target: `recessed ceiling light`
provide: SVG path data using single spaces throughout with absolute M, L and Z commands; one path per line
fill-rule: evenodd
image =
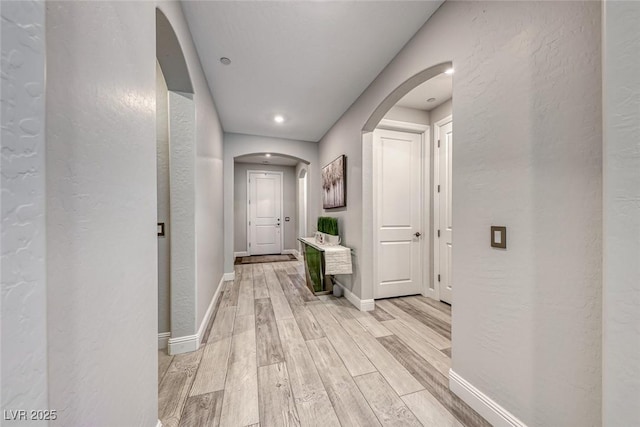
M 448 75 L 452 75 L 454 72 L 454 68 L 450 68 L 444 71 L 444 73 Z
M 436 101 L 436 98 L 432 98 L 434 97 L 427 99 L 427 102 L 431 103 L 432 102 Z
M 281 115 L 278 115 L 274 116 L 274 121 L 277 123 L 283 123 L 284 121 L 284 117 Z
M 220 60 L 220 62 L 224 65 L 230 65 L 231 61 L 229 58 L 225 57 L 221 57 Z
M 270 153 L 266 153 L 265 156 L 266 157 L 268 158 L 272 156 L 271 155 Z

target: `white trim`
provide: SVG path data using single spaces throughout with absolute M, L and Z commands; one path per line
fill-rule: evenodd
M 430 126 L 425 124 L 421 124 L 387 119 L 382 119 L 376 127 L 376 129 L 382 129 L 402 131 L 421 134 L 428 132 Z
M 378 227 L 377 223 L 378 217 L 377 195 L 376 167 L 374 163 L 378 161 L 378 154 L 375 142 L 375 130 L 381 129 L 419 134 L 421 138 L 421 173 L 422 191 L 420 204 L 421 208 L 421 215 L 420 226 L 421 230 L 428 230 L 430 223 L 429 215 L 430 211 L 429 197 L 431 160 L 430 155 L 430 125 L 399 121 L 386 119 L 382 119 L 374 131 L 372 143 L 372 176 L 373 180 L 372 193 L 372 211 L 373 261 L 371 274 L 374 297 L 377 297 L 378 283 L 377 271 L 378 259 Z M 430 234 L 423 232 L 424 237 L 421 242 L 420 249 L 422 261 L 421 284 L 422 294 L 426 296 L 430 290 L 429 270 L 431 253 L 428 239 Z
M 247 186 L 246 213 L 247 211 L 246 224 L 246 237 L 247 241 L 246 246 L 249 257 L 252 255 L 251 246 L 251 237 L 249 224 L 251 212 L 249 203 L 251 194 L 250 187 L 250 175 L 253 173 L 276 174 L 280 175 L 280 212 L 281 218 L 284 214 L 284 171 L 262 170 L 247 170 Z M 280 235 L 281 244 L 280 246 L 281 254 L 284 247 L 284 225 L 282 225 Z
M 158 419 L 156 426 L 157 427 L 163 427 L 162 422 L 159 420 Z
M 288 254 L 294 255 L 295 257 L 299 259 L 300 258 L 300 254 L 298 250 L 296 249 L 286 249 L 282 251 L 282 253 L 283 255 Z
M 183 353 L 192 352 L 198 350 L 199 346 L 199 337 L 197 333 L 196 335 L 192 335 L 173 338 L 169 338 L 168 343 L 168 355 L 174 355 Z
M 234 259 L 238 257 L 242 257 L 249 256 L 249 252 L 247 251 L 241 251 L 237 252 L 234 252 Z
M 202 321 L 198 331 L 199 343 L 202 344 L 202 339 L 204 338 L 204 334 L 211 318 L 215 306 L 221 294 L 222 290 L 224 286 L 224 274 L 220 280 L 217 288 L 212 298 L 209 306 Z
M 437 188 L 439 184 L 440 164 L 440 148 L 436 144 L 440 137 L 440 128 L 448 123 L 452 122 L 452 114 L 434 123 L 434 150 L 433 171 L 434 180 L 433 185 L 433 228 L 432 232 L 433 238 L 433 280 L 434 286 L 433 290 L 428 289 L 427 296 L 439 301 L 440 299 L 440 282 L 438 282 L 437 277 L 440 272 L 440 242 L 437 236 L 437 231 L 440 225 L 440 206 Z
M 169 332 L 165 332 L 163 333 L 159 333 L 158 336 L 158 349 L 162 349 L 167 348 L 169 337 L 170 339 L 171 333 Z
M 361 311 L 370 311 L 374 310 L 375 306 L 375 302 L 373 299 L 363 300 L 360 299 L 353 293 L 342 284 L 334 278 L 333 280 L 334 286 L 339 286 L 343 291 L 345 298 L 352 304 Z
M 173 338 L 168 337 L 167 344 L 168 354 L 172 355 L 190 352 L 198 350 L 210 319 L 217 301 L 222 293 L 223 283 L 227 274 L 236 274 L 234 273 L 225 273 L 221 279 L 215 292 L 205 315 L 196 334 L 192 335 Z M 169 332 L 164 334 L 169 335 Z
M 452 116 L 453 115 L 449 115 L 434 123 L 434 127 L 440 127 L 445 125 L 453 121 Z
M 450 390 L 454 393 L 495 427 L 528 427 L 516 417 L 459 375 L 450 369 L 449 374 L 450 386 Z
M 223 277 L 223 281 L 233 281 L 235 278 L 235 270 L 234 272 L 224 273 Z

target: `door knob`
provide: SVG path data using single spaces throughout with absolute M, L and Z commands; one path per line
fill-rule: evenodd
M 416 232 L 414 235 L 419 238 L 421 235 L 421 233 L 420 232 Z

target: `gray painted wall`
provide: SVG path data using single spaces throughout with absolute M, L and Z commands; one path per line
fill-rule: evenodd
M 154 426 L 157 421 L 157 242 L 156 235 L 155 44 L 155 12 L 153 2 L 47 2 L 47 171 L 47 251 L 49 366 L 49 408 L 58 410 L 58 420 L 49 424 L 63 426 L 95 425 L 100 426 L 129 425 Z
M 640 296 L 640 203 L 640 71 L 640 3 L 606 0 L 604 4 L 604 94 L 604 215 L 603 358 L 603 426 L 610 427 L 640 425 Z
M 429 112 L 421 110 L 405 107 L 398 106 L 394 106 L 385 114 L 384 118 L 386 119 L 420 124 L 430 124 Z
M 236 162 L 234 166 L 235 185 L 234 186 L 234 205 L 235 229 L 234 240 L 235 244 L 234 249 L 235 252 L 247 251 L 247 170 L 256 170 L 279 171 L 283 172 L 283 201 L 284 211 L 282 214 L 281 222 L 283 226 L 284 238 L 284 245 L 283 249 L 297 249 L 296 239 L 297 219 L 296 186 L 295 167 L 291 166 L 280 166 L 256 164 L 238 163 Z M 285 217 L 290 217 L 290 222 L 285 222 Z
M 0 180 L 1 198 L 0 280 L 1 284 L 0 330 L 0 393 L 2 410 L 33 409 L 48 410 L 47 314 L 45 190 L 46 186 L 45 143 L 45 1 L 0 2 L 1 29 L 2 73 L 0 96 L 2 105 L 0 141 L 2 156 Z M 23 425 L 27 423 L 12 423 L 5 421 L 3 425 Z M 46 421 L 39 424 L 47 426 Z
M 157 238 L 158 246 L 158 333 L 170 332 L 170 233 L 171 227 L 170 223 L 169 170 L 169 129 L 168 106 L 168 89 L 160 67 L 157 62 L 156 69 L 156 125 L 157 157 L 156 163 L 157 185 L 157 223 L 165 223 L 165 236 Z
M 168 93 L 170 156 L 170 190 L 171 244 L 170 280 L 171 332 L 171 339 L 195 335 L 198 329 L 196 308 L 197 298 L 196 267 L 197 263 L 196 252 L 195 199 L 196 195 L 195 180 L 195 110 L 194 95 L 170 91 Z M 183 345 L 175 346 L 169 340 L 169 354 L 175 354 L 190 350 Z M 198 346 L 190 346 L 192 351 Z
M 48 360 L 48 406 L 59 410 L 58 420 L 52 425 L 135 425 L 152 426 L 157 424 L 157 336 L 158 332 L 156 138 L 155 4 L 151 2 L 47 2 L 46 26 L 47 44 L 47 145 L 46 178 Z M 222 131 L 179 2 L 169 2 L 159 5 L 173 25 L 184 51 L 196 94 L 195 209 L 197 264 L 193 318 L 201 321 L 222 276 Z M 136 387 L 122 387 L 134 378 Z
M 362 144 L 362 130 L 369 117 L 392 91 L 412 76 L 432 66 L 452 61 L 455 68 L 453 95 L 455 145 L 453 171 L 454 241 L 453 370 L 529 426 L 601 424 L 601 234 L 602 208 L 600 4 L 589 2 L 445 2 L 335 125 L 320 142 L 320 165 L 345 152 L 349 158 L 347 177 L 349 204 L 341 213 L 344 244 L 356 248 L 355 274 L 347 286 L 362 298 L 372 298 L 371 282 L 362 278 L 372 269 L 370 251 L 371 220 L 366 218 L 372 207 L 362 205 L 363 195 L 370 194 L 370 146 Z M 506 251 L 496 251 L 489 246 L 489 226 L 507 225 L 510 245 Z
M 296 201 L 298 212 L 297 218 L 296 237 L 307 237 L 311 235 L 310 231 L 311 229 L 309 222 L 310 221 L 309 200 L 312 197 L 309 182 L 310 179 L 308 165 L 302 162 L 298 162 L 295 168 L 296 186 Z M 301 243 L 297 241 L 296 248 L 301 255 L 303 250 Z M 302 185 L 306 186 L 306 208 L 304 199 L 305 191 Z M 305 175 L 306 179 L 300 180 L 301 175 Z M 316 191 L 322 191 L 319 187 Z M 304 216 L 306 221 L 302 221 Z
M 439 106 L 430 111 L 431 138 L 433 141 L 433 127 L 435 123 L 443 119 L 448 116 L 451 116 L 453 111 L 452 99 L 449 99 Z
M 221 124 L 203 72 L 201 63 L 192 40 L 190 31 L 182 11 L 180 2 L 176 1 L 158 2 L 159 7 L 171 23 L 182 49 L 189 72 L 194 93 L 195 115 L 195 190 L 196 270 L 195 321 L 197 329 L 201 327 L 206 313 L 215 292 L 222 279 L 223 271 L 223 240 L 224 226 L 222 209 L 223 199 L 223 136 Z

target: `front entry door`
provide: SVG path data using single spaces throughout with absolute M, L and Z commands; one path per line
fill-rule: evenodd
M 384 298 L 422 293 L 422 248 L 425 237 L 425 231 L 422 227 L 422 174 L 423 138 L 421 134 L 387 130 L 375 129 L 373 150 L 374 166 L 373 170 L 374 188 L 375 266 L 375 276 L 374 298 Z
M 250 255 L 280 254 L 282 250 L 281 220 L 282 206 L 282 181 L 283 177 L 281 172 L 266 172 L 248 171 L 248 182 L 248 251 Z
M 452 147 L 453 143 L 452 128 L 452 121 L 438 127 L 439 146 L 437 158 L 438 164 L 437 193 L 436 193 L 439 216 L 436 235 L 439 259 L 436 280 L 438 280 L 440 300 L 452 304 L 452 235 L 453 231 L 452 220 Z

